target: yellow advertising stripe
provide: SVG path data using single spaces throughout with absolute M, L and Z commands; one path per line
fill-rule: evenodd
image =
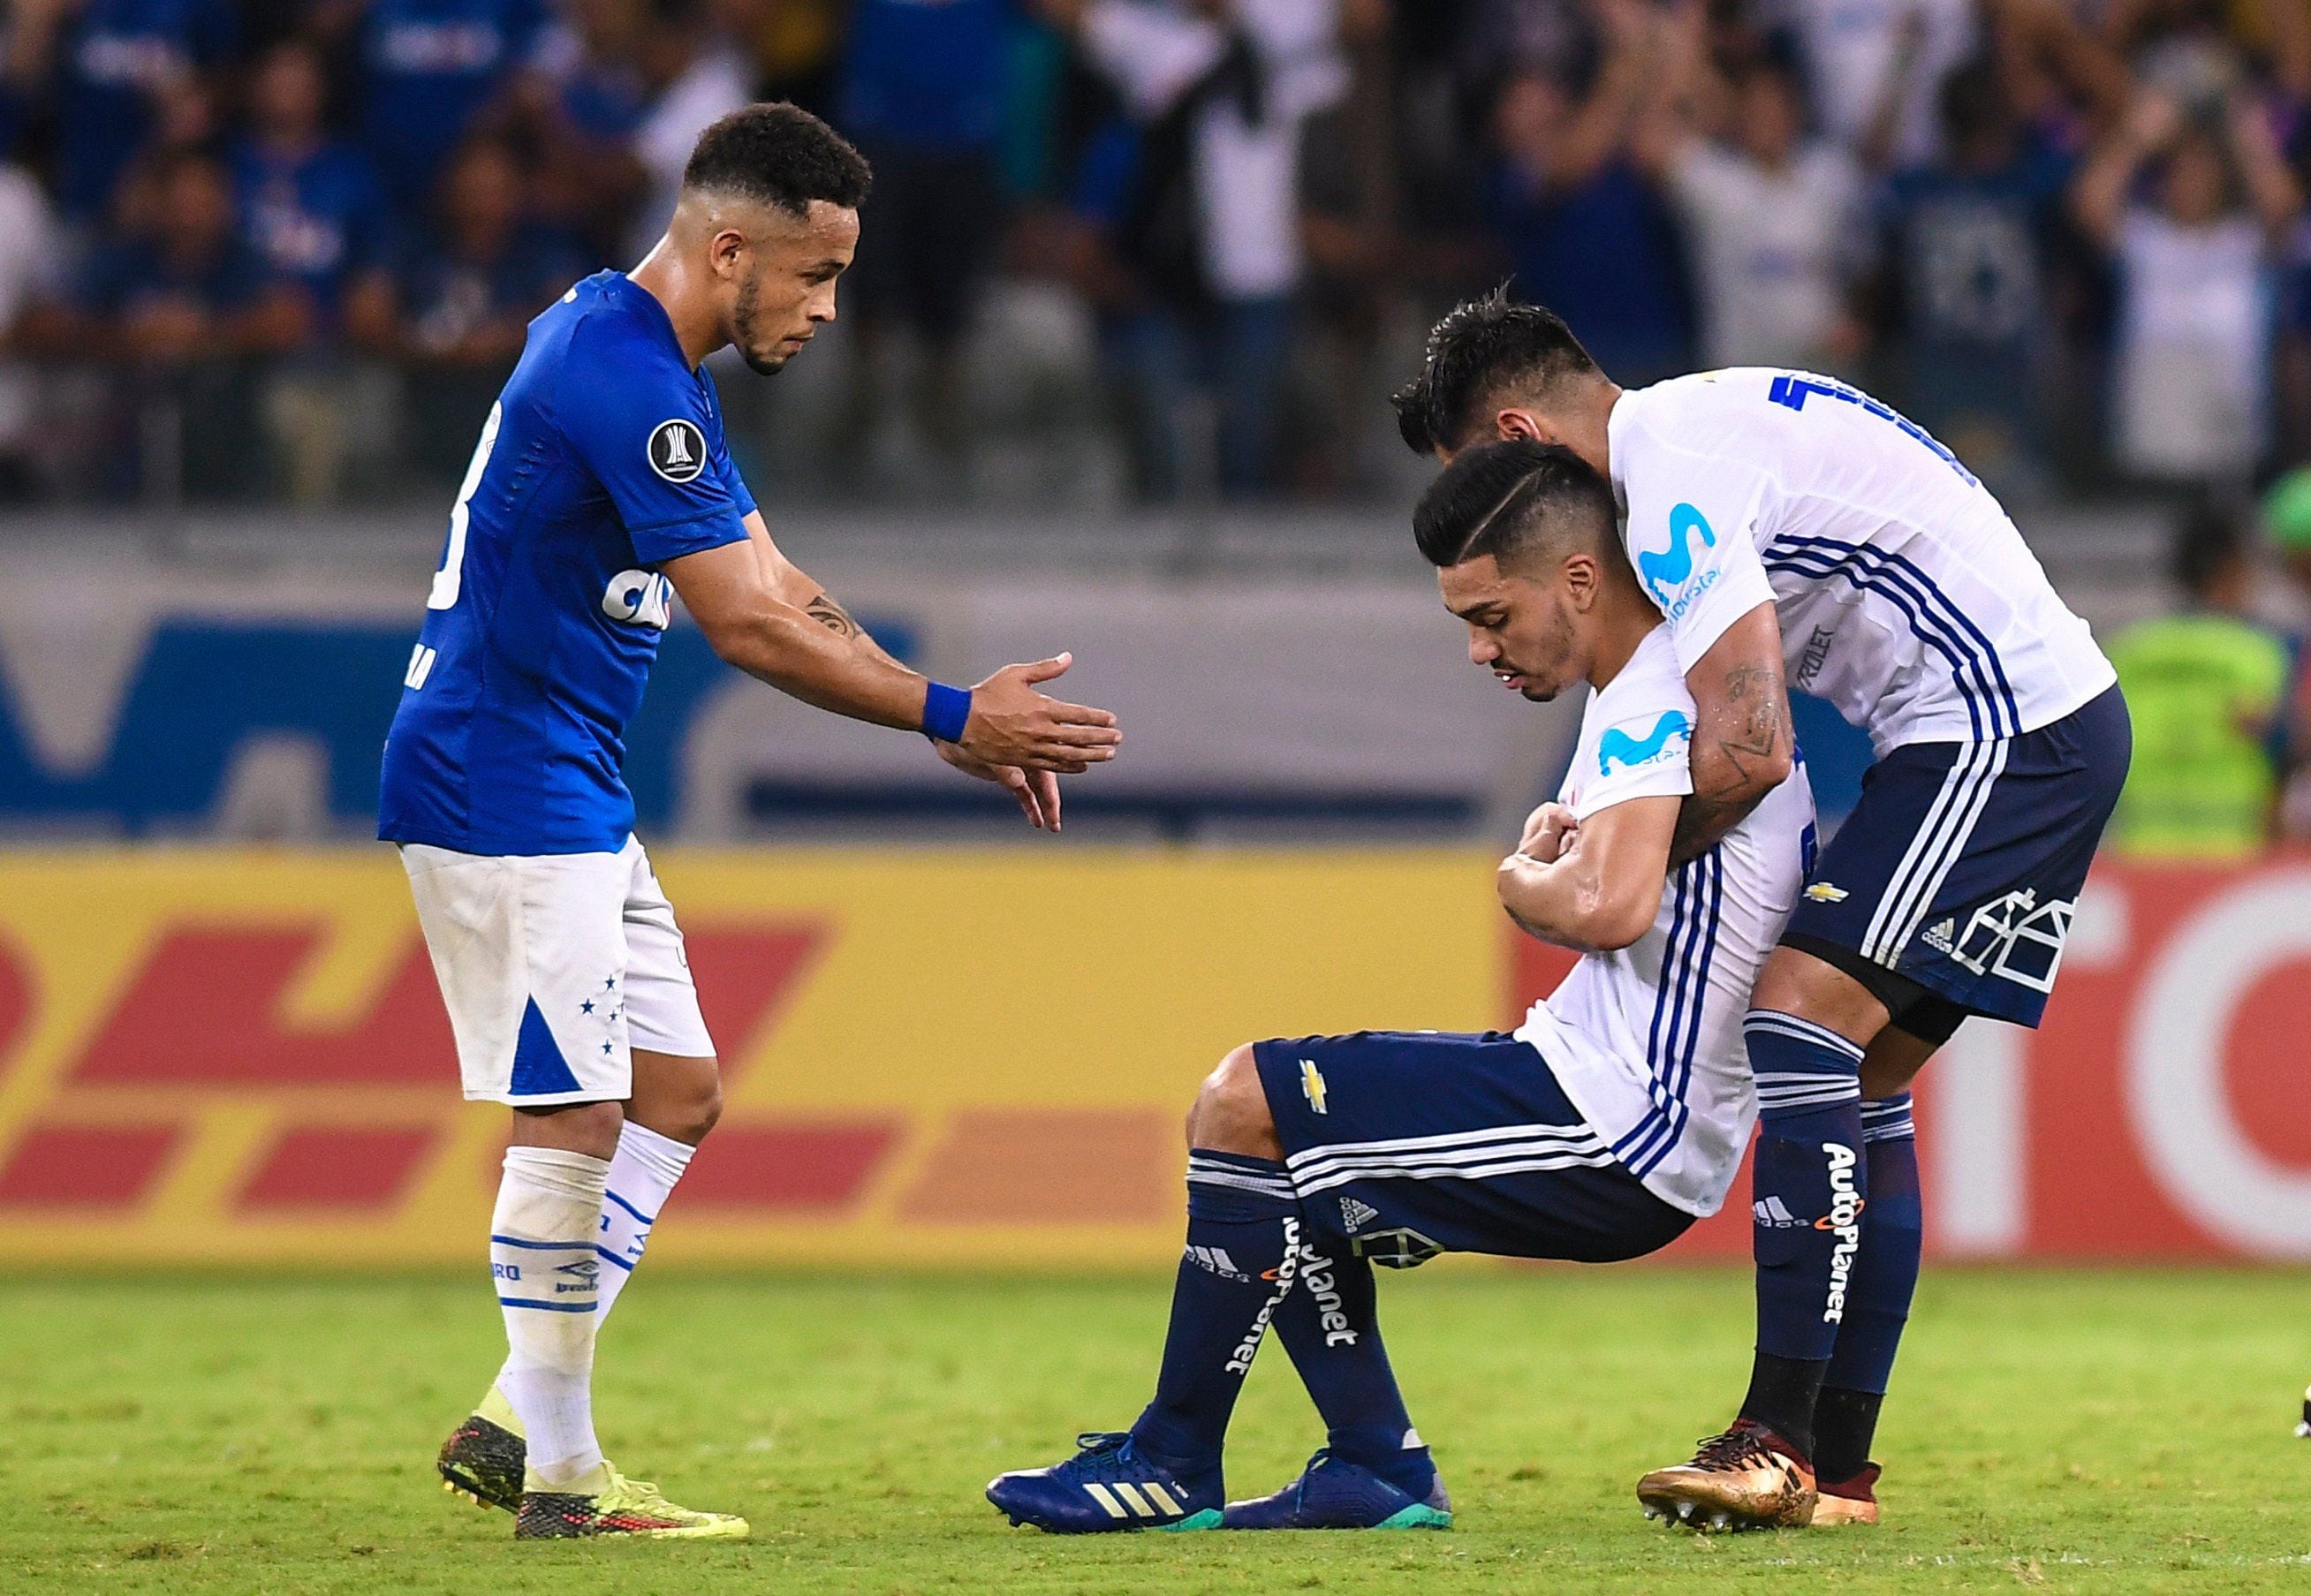
M 1232 1045 L 1260 1037 L 1365 1028 L 1481 1028 L 1503 1018 L 1505 943 L 1484 855 L 1465 851 L 1290 854 L 854 852 L 665 852 L 660 870 L 696 949 L 715 936 L 813 933 L 812 955 L 774 994 L 776 971 L 723 968 L 764 1016 L 747 1034 L 719 1037 L 730 1078 L 727 1129 L 773 1128 L 796 1148 L 793 1171 L 733 1170 L 723 1198 L 681 1202 L 653 1241 L 653 1260 L 1132 1268 L 1177 1254 L 1181 1115 L 1202 1077 Z M 182 1124 L 187 1138 L 142 1206 L 123 1211 L 40 1208 L 22 1250 L 31 1257 L 327 1261 L 357 1241 L 367 1261 L 461 1261 L 487 1219 L 503 1111 L 460 1103 L 447 1058 L 410 1061 L 440 1079 L 328 1085 L 321 1072 L 392 1068 L 406 1037 L 439 1049 L 440 1014 L 382 998 L 419 946 L 401 870 L 384 849 L 294 853 L 161 850 L 135 854 L 16 855 L 0 918 L 0 946 L 35 990 L 29 1028 L 0 1064 L 0 1168 L 22 1131 L 47 1116 L 76 1125 Z M 134 1043 L 150 1055 L 114 1082 L 65 1083 L 162 938 L 224 931 L 312 935 L 295 969 L 223 997 L 228 1028 L 246 1019 L 280 1081 L 170 1079 L 170 1000 L 147 991 Z M 240 1212 L 235 1204 L 275 1137 L 288 1129 L 423 1126 L 436 1135 L 397 1196 L 370 1207 Z M 849 1128 L 892 1135 L 862 1172 Z M 210 1067 L 233 1073 L 231 1030 L 206 1049 Z M 295 1077 L 299 1037 L 316 1049 L 316 1078 Z M 750 1180 L 792 1200 L 733 1203 Z

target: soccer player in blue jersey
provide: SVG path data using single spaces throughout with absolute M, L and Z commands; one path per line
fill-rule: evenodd
M 621 741 L 678 596 L 724 660 L 808 702 L 854 718 L 926 734 L 949 764 L 1007 788 L 1036 826 L 1059 827 L 1058 777 L 1111 758 L 1121 738 L 1112 716 L 1038 693 L 1068 658 L 1008 667 L 968 691 L 931 682 L 894 661 L 776 547 L 728 457 L 706 355 L 732 344 L 756 372 L 775 373 L 835 312 L 835 281 L 851 259 L 870 174 L 854 150 L 815 118 L 788 105 L 752 105 L 717 122 L 698 139 L 669 230 L 632 274 L 597 273 L 532 322 L 523 356 L 488 418 L 463 484 L 384 754 L 379 837 L 398 844 L 456 1039 L 465 1095 L 514 1109 L 489 1249 L 510 1353 L 483 1405 L 445 1443 L 438 1465 L 448 1487 L 515 1513 L 515 1536 L 743 1537 L 745 1520 L 682 1508 L 606 1462 L 592 1426 L 590 1378 L 597 1330 L 641 1256 L 656 1216 L 719 1111 L 719 1073 L 672 911 L 634 835 Z

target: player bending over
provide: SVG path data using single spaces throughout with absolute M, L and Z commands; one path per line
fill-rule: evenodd
M 1060 824 L 1056 776 L 1111 757 L 1120 736 L 1108 714 L 1046 699 L 1032 686 L 1063 671 L 1067 658 L 1005 668 L 968 692 L 932 683 L 893 660 L 776 547 L 728 456 L 706 356 L 733 344 L 756 372 L 775 373 L 835 312 L 835 280 L 851 259 L 870 176 L 859 154 L 817 119 L 782 103 L 734 111 L 700 136 L 669 230 L 632 274 L 597 273 L 532 322 L 523 355 L 489 416 L 464 482 L 385 751 L 379 835 L 399 845 L 457 1043 L 465 1095 L 514 1109 L 489 1249 L 510 1353 L 481 1408 L 443 1446 L 438 1467 L 449 1487 L 515 1513 L 515 1536 L 744 1536 L 743 1519 L 685 1510 L 609 1466 L 596 1439 L 589 1396 L 597 1330 L 640 1259 L 657 1216 L 720 1109 L 718 1069 L 672 912 L 632 829 L 621 742 L 678 595 L 722 659 L 812 704 L 882 725 L 927 732 L 948 763 L 1009 788 L 1037 826 Z
M 1753 1379 L 1736 1423 L 1685 1465 L 1648 1475 L 1638 1489 L 1650 1512 L 1725 1508 L 1737 1526 L 1876 1521 L 1871 1437 L 1918 1275 L 1922 1221 L 1908 1085 L 1969 1013 L 2035 1026 L 2052 987 L 2079 892 L 2124 778 L 2132 739 L 2115 673 L 1990 493 L 1925 431 L 1846 384 L 1801 372 L 1734 368 L 1626 392 L 1611 382 L 1554 314 L 1496 298 L 1459 307 L 1433 330 L 1425 371 L 1397 399 L 1403 435 L 1417 451 L 1446 454 L 1502 436 L 1564 443 L 1610 479 L 1626 516 L 1625 542 L 1643 588 L 1665 617 L 1697 711 L 1691 748 L 1695 793 L 1680 820 L 1676 859 L 1712 840 L 1774 784 L 1791 756 L 1784 681 L 1826 699 L 1871 737 L 1877 760 L 1759 978 L 1746 1036 L 1762 1113 L 1753 1203 L 1758 1330 Z
M 1692 779 L 1686 753 L 1694 715 L 1671 637 L 1619 550 L 1610 486 L 1568 450 L 1522 440 L 1466 451 L 1432 487 L 1417 511 L 1417 534 L 1450 609 L 1468 624 L 1472 659 L 1535 702 L 1585 681 L 1592 691 L 1561 800 L 1538 809 L 1498 876 L 1500 899 L 1521 928 L 1587 955 L 1513 1035 L 1375 1033 L 1259 1042 L 1233 1051 L 1205 1083 L 1190 1117 L 1187 1236 L 1156 1395 L 1129 1433 L 1086 1435 L 1068 1461 L 998 1478 L 987 1496 L 1008 1517 L 1053 1531 L 1443 1527 L 1450 1501 L 1398 1392 L 1375 1318 L 1374 1264 L 1409 1268 L 1444 1250 L 1606 1263 L 1654 1252 L 1722 1205 L 1757 1112 L 1740 1028 L 1752 983 L 1796 897 L 1810 839 L 1811 798 L 1801 775 L 1781 783 L 1718 842 L 1672 872 L 1671 839 Z M 1328 1426 L 1328 1440 L 1302 1477 L 1272 1496 L 1224 1505 L 1223 1439 L 1242 1381 L 1271 1321 Z

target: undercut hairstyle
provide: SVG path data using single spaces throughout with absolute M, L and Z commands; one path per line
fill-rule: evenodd
M 872 184 L 869 164 L 850 143 L 817 117 L 789 102 L 754 103 L 726 114 L 701 134 L 684 171 L 684 188 L 770 205 L 798 218 L 806 217 L 814 200 L 856 211 L 864 204 Z
M 1460 453 L 1429 487 L 1414 512 L 1415 538 L 1422 554 L 1441 570 L 1490 554 L 1503 568 L 1525 567 L 1584 549 L 1608 556 L 1618 547 L 1616 500 L 1609 484 L 1570 449 L 1523 439 L 1490 442 Z
M 1429 334 L 1422 373 L 1392 397 L 1401 436 L 1415 453 L 1458 450 L 1471 440 L 1498 402 L 1513 395 L 1548 398 L 1580 382 L 1602 379 L 1604 374 L 1560 316 L 1542 307 L 1511 301 L 1505 285 L 1485 297 L 1461 303 L 1437 323 Z

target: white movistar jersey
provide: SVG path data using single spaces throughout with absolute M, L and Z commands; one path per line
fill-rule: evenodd
M 1672 379 L 1621 396 L 1609 419 L 1609 468 L 1626 514 L 1624 538 L 1641 582 L 1670 621 L 1680 666 L 1688 671 L 1732 622 L 1761 602 L 1775 601 L 1791 687 L 1824 698 L 1871 738 L 1879 756 L 1910 742 L 1993 740 L 2037 729 L 2075 711 L 2116 682 L 2086 624 L 2064 605 L 2000 504 L 1939 440 L 1878 401 L 1831 378 L 1761 368 L 1737 368 Z
M 1814 809 L 1801 768 L 1758 804 L 1717 846 L 1672 874 L 1652 929 L 1628 948 L 1584 955 L 1554 994 L 1534 1006 L 1515 1034 L 1537 1048 L 1570 1099 L 1624 1165 L 1661 1199 L 1699 1217 L 1716 1212 L 1732 1182 L 1757 1112 L 1741 1025 L 1757 973 L 1795 904 L 1810 849 Z M 1652 632 L 1626 667 L 1586 704 L 1578 746 L 1559 797 L 1581 820 L 1634 798 L 1689 793 L 1688 746 L 1694 710 L 1669 626 Z

